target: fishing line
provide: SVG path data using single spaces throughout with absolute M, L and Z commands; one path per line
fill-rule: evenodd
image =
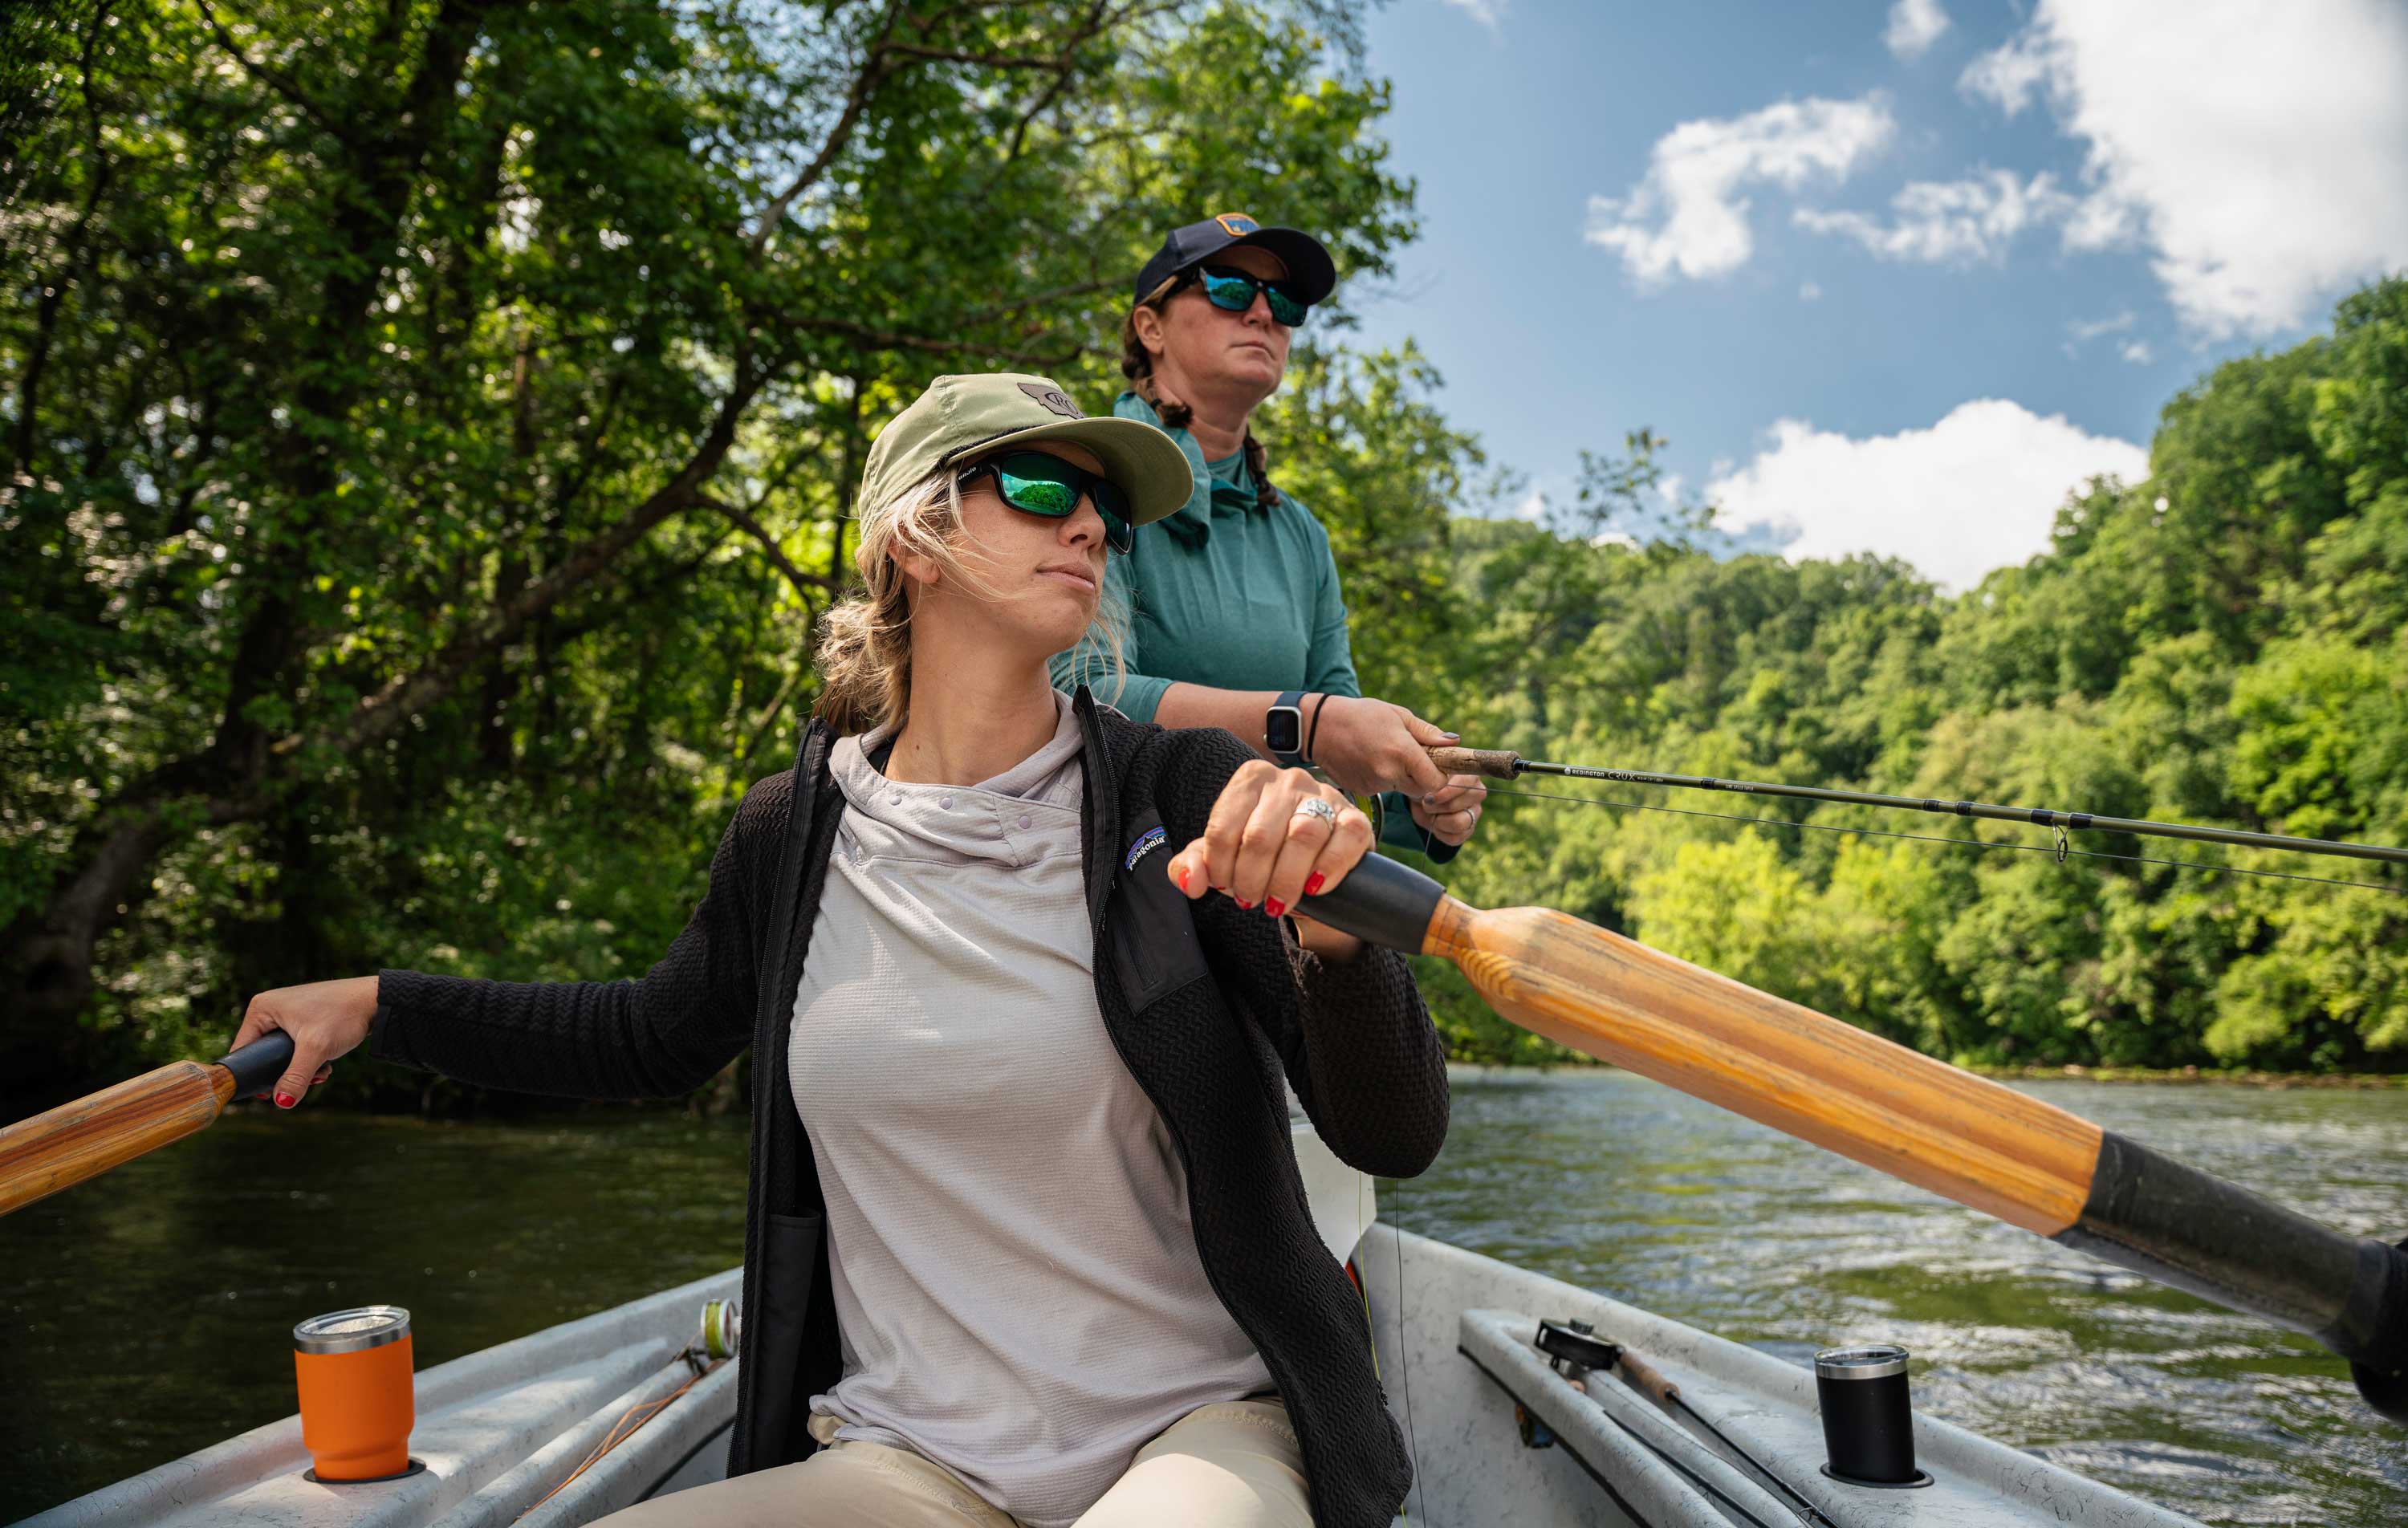
M 2394 886 L 2300 874 L 2253 869 L 2207 863 L 2075 849 L 2061 841 L 2048 846 L 1994 842 L 1802 821 L 1796 820 L 1722 813 L 1622 801 L 1611 798 L 1498 789 L 1489 785 L 1488 795 L 1588 804 L 1627 810 L 1650 811 L 1732 821 L 1911 840 L 1954 847 L 2051 854 L 2061 862 L 2069 855 L 2202 870 L 2206 872 L 2309 882 L 2402 895 L 2408 892 Z
M 1396 1179 L 1398 1221 L 1391 1226 L 1397 1261 L 1398 1323 L 1399 1370 L 1405 1395 L 1409 1452 L 1413 1466 L 1415 1483 L 1422 1488 L 1426 1520 L 1435 1528 L 1435 1520 L 1428 1515 L 1426 1481 L 1420 1469 L 1410 1383 L 1409 1339 L 1404 1292 L 1404 1271 L 1405 1250 L 1402 1244 L 1403 1179 Z

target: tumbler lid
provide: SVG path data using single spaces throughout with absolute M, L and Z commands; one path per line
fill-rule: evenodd
M 385 1304 L 347 1309 L 313 1317 L 299 1323 L 293 1329 L 297 1352 L 327 1354 L 364 1350 L 399 1341 L 410 1334 L 410 1318 L 408 1309 Z
M 1909 1353 L 1901 1347 L 1886 1344 L 1877 1344 L 1822 1350 L 1815 1355 L 1814 1369 L 1818 1378 L 1846 1380 L 1870 1379 L 1905 1374 Z

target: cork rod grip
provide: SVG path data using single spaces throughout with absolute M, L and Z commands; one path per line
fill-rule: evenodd
M 1666 1378 L 1661 1372 L 1625 1348 L 1618 1364 L 1628 1382 L 1660 1406 L 1667 1406 L 1680 1394 L 1679 1387 Z
M 1432 762 L 1442 771 L 1450 775 L 1480 775 L 1505 780 L 1516 778 L 1521 771 L 1521 762 L 1518 755 L 1508 750 L 1482 750 L 1446 746 L 1434 746 L 1428 750 Z

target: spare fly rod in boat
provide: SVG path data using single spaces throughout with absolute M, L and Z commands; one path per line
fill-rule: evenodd
M 1435 746 L 1428 750 L 1435 764 L 1451 774 L 1474 775 L 1507 780 L 1536 774 L 1686 790 L 1724 792 L 1899 809 L 2022 823 L 2064 830 L 2110 832 L 2408 864 L 2408 849 L 2069 811 L 1707 777 L 1698 777 L 1531 761 L 1509 750 Z
M 1563 914 L 1543 908 L 1474 909 L 1411 868 L 1373 854 L 1324 894 L 1303 898 L 1297 912 L 1387 948 L 1448 959 L 1498 1014 L 1522 1027 L 2143 1276 L 2312 1336 L 2350 1363 L 2360 1393 L 2384 1417 L 2408 1425 L 2408 1250 L 2342 1233 L 2031 1096 Z
M 90 1095 L 0 1129 L 0 1216 L 208 1127 L 233 1099 L 256 1093 L 271 1086 L 293 1059 L 292 1037 L 278 1031 L 209 1064 L 189 1060 L 173 1063 Z

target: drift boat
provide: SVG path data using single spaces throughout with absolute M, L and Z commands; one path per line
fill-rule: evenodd
M 1299 1124 L 1295 1143 L 1314 1220 L 1334 1256 L 1349 1261 L 1366 1294 L 1383 1385 L 1415 1460 L 1406 1521 L 1427 1524 L 1575 1524 L 1586 1528 L 1958 1528 L 1973 1524 L 2100 1528 L 2197 1528 L 2184 1518 L 1934 1418 L 1914 1419 L 1914 1461 L 1928 1480 L 1911 1490 L 1857 1485 L 1828 1477 L 1814 1374 L 1781 1359 L 1547 1277 L 1379 1223 L 1369 1184 Z M 627 1506 L 722 1478 L 738 1392 L 716 1307 L 697 1335 L 697 1311 L 737 1298 L 740 1270 L 731 1269 L 430 1368 L 417 1376 L 411 1474 L 383 1482 L 331 1486 L 310 1478 L 297 1415 L 259 1428 L 31 1518 L 22 1528 L 254 1525 L 288 1528 L 573 1528 Z

